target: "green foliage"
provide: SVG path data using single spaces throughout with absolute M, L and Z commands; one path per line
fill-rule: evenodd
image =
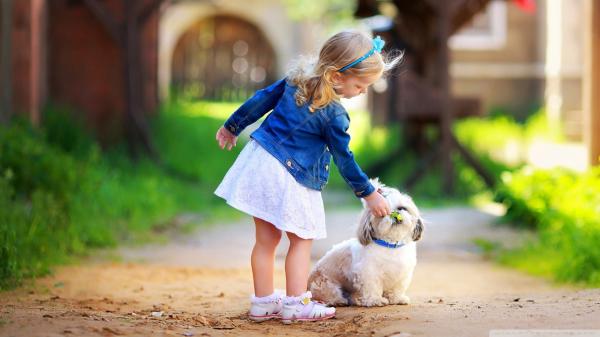
M 484 160 L 498 177 L 501 172 L 518 168 L 525 162 L 525 151 L 530 143 L 537 139 L 543 139 L 556 141 L 561 139 L 559 130 L 552 128 L 543 109 L 541 109 L 521 123 L 517 122 L 512 116 L 498 113 L 482 118 L 470 118 L 455 123 L 454 131 L 460 142 Z
M 62 151 L 50 146 L 35 131 L 18 126 L 0 129 L 0 172 L 1 176 L 0 209 L 0 239 L 2 250 L 0 254 L 0 287 L 16 284 L 21 278 L 46 273 L 50 261 L 63 261 L 68 254 L 81 252 L 84 244 L 76 232 L 87 230 L 83 226 L 78 228 L 68 221 L 69 206 L 75 193 L 81 192 L 81 183 L 87 167 L 79 164 Z
M 483 238 L 482 238 L 477 237 L 472 239 L 472 242 L 480 248 L 484 256 L 484 257 L 489 258 L 494 257 L 498 250 L 501 249 L 501 245 L 499 243 Z
M 543 274 L 551 274 L 559 281 L 581 282 L 591 285 L 600 285 L 600 251 L 598 244 L 600 237 L 600 167 L 596 167 L 581 175 L 563 169 L 543 170 L 533 170 L 528 168 L 503 176 L 504 185 L 497 190 L 496 198 L 507 206 L 507 218 L 516 224 L 520 224 L 537 230 L 539 239 L 516 251 L 507 254 L 502 258 L 505 263 Z M 546 260 L 540 268 L 538 264 Z
M 556 142 L 561 142 L 565 140 L 564 133 L 561 125 L 556 123 L 550 122 L 546 113 L 544 109 L 540 109 L 538 112 L 531 116 L 526 120 L 526 127 L 524 133 L 525 139 L 530 141 L 534 139 L 539 138 Z
M 483 118 L 472 118 L 466 119 L 455 124 L 455 131 L 461 143 L 466 145 L 473 150 L 479 153 L 492 153 L 497 149 L 501 149 L 513 142 L 522 142 L 524 127 L 516 122 L 512 117 L 505 115 L 499 115 L 495 117 Z
M 45 111 L 43 121 L 44 128 L 43 129 L 45 140 L 49 143 L 76 157 L 81 158 L 91 154 L 97 156 L 97 145 L 89 132 L 87 132 L 79 116 L 70 112 L 66 108 L 55 106 L 49 106 Z
M 294 20 L 305 20 L 322 21 L 323 19 L 331 21 L 348 21 L 353 19 L 353 13 L 357 2 L 342 0 L 307 1 L 297 0 L 284 0 L 283 2 L 287 9 L 288 16 Z
M 154 229 L 164 229 L 177 214 L 184 212 L 201 213 L 205 220 L 226 208 L 212 193 L 215 183 L 226 170 L 226 159 L 219 159 L 220 166 L 211 168 L 209 157 L 217 158 L 217 147 L 211 142 L 219 120 L 167 114 L 152 122 L 159 149 L 163 149 L 165 158 L 173 165 L 175 170 L 194 174 L 198 179 L 192 183 L 174 176 L 147 160 L 132 163 L 120 146 L 103 154 L 81 126 L 60 110 L 49 109 L 42 129 L 35 129 L 22 120 L 9 127 L 0 127 L 0 289 L 18 285 L 22 279 L 48 273 L 52 265 L 67 262 L 88 252 L 90 248 L 112 246 L 121 240 L 146 240 Z M 214 149 L 204 153 L 202 148 Z M 231 161 L 236 157 L 229 154 Z
M 537 139 L 556 141 L 562 141 L 560 127 L 549 122 L 542 109 L 520 124 L 511 117 L 499 113 L 487 118 L 466 120 L 456 123 L 455 131 L 460 142 L 472 150 L 501 181 L 494 193 L 496 201 L 502 202 L 507 208 L 506 219 L 514 226 L 529 230 L 535 230 L 537 237 L 518 249 L 502 250 L 498 246 L 479 241 L 477 243 L 487 255 L 492 255 L 498 258 L 501 262 L 537 275 L 551 277 L 563 282 L 581 282 L 592 286 L 600 284 L 600 250 L 596 247 L 600 234 L 600 168 L 595 168 L 584 174 L 578 174 L 564 169 L 538 170 L 522 166 L 526 156 L 520 152 Z
M 201 102 L 194 104 L 182 102 L 174 102 L 163 107 L 161 112 L 153 121 L 155 138 L 164 161 L 171 167 L 188 176 L 201 181 L 214 190 L 245 144 L 245 138 L 241 139 L 231 151 L 224 151 L 218 147 L 215 138 L 216 132 L 226 118 L 239 106 L 234 103 L 213 103 Z

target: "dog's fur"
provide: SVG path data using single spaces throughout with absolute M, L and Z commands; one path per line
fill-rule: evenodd
M 392 210 L 400 210 L 403 220 L 398 224 L 388 216 L 382 218 L 373 216 L 363 200 L 364 209 L 361 215 L 356 238 L 350 239 L 335 245 L 316 264 L 309 277 L 309 289 L 316 299 L 335 306 L 351 305 L 364 306 L 381 306 L 389 304 L 409 304 L 410 300 L 405 293 L 411 281 L 416 263 L 416 242 L 421 238 L 423 223 L 419 211 L 410 197 L 401 193 L 396 189 L 387 187 L 375 179 L 371 181 L 376 188 L 380 190 L 389 203 Z M 399 248 L 389 248 L 378 245 L 373 242 L 374 237 L 389 242 L 402 242 L 406 244 Z

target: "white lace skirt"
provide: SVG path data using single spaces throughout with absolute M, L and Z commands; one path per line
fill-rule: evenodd
M 262 219 L 269 222 L 282 231 L 291 232 L 304 239 L 321 239 L 326 237 L 325 216 L 323 202 L 320 191 L 308 188 L 298 183 L 279 161 L 263 148 L 255 141 L 251 139 L 241 152 L 232 166 L 228 171 L 215 192 L 216 195 L 225 199 L 229 205 L 252 216 Z

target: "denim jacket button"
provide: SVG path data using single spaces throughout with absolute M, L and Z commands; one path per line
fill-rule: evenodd
M 234 126 L 230 126 L 230 131 L 235 132 L 235 127 Z
M 286 164 L 288 167 L 292 167 L 292 164 L 290 160 L 288 160 L 287 159 Z

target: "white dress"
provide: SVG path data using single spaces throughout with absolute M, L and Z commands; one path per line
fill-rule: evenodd
M 325 216 L 323 202 L 320 191 L 308 188 L 298 183 L 295 179 L 279 161 L 258 144 L 255 140 L 251 139 L 241 152 L 214 193 L 225 199 L 229 205 L 252 216 L 262 219 L 269 222 L 282 231 L 291 232 L 304 239 L 321 239 L 326 237 Z

